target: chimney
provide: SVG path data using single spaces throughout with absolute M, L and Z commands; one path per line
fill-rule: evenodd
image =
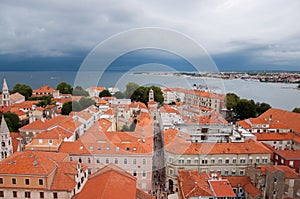
M 270 122 L 272 122 L 272 114 L 270 114 L 269 121 Z

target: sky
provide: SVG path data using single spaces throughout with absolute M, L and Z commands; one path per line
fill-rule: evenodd
M 88 54 L 98 45 L 112 36 L 128 30 L 147 27 L 154 27 L 173 30 L 185 35 L 203 47 L 212 58 L 220 70 L 289 70 L 300 71 L 300 1 L 296 0 L 223 0 L 196 0 L 192 1 L 167 0 L 163 1 L 155 0 L 121 0 L 117 1 L 91 0 L 47 0 L 43 1 L 35 0 L 0 0 L 0 70 L 76 70 Z M 170 59 L 174 56 L 160 56 L 158 50 L 157 55 L 152 53 L 148 54 L 139 53 L 131 55 L 130 59 L 142 59 L 148 56 L 157 56 L 162 59 Z M 119 46 L 111 46 L 108 53 Z M 125 56 L 124 60 L 117 63 L 128 63 Z M 120 45 L 126 45 L 124 40 Z M 174 63 L 171 59 L 169 64 Z

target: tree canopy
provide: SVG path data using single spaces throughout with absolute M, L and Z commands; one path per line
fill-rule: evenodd
M 294 108 L 292 112 L 299 113 L 300 113 L 300 107 L 295 107 L 297 108 Z
M 133 82 L 129 82 L 126 86 L 126 90 L 125 90 L 124 94 L 127 99 L 130 99 L 132 95 L 139 87 L 139 85 Z
M 21 127 L 19 118 L 15 113 L 7 112 L 3 114 L 4 116 L 4 118 L 11 133 L 12 132 L 18 132 L 18 129 Z M 2 115 L 1 116 L 2 118 Z
M 29 86 L 25 84 L 21 84 L 17 83 L 13 88 L 11 92 L 11 93 L 15 93 L 17 92 L 23 95 L 24 96 L 25 96 L 26 101 L 30 96 L 31 98 L 32 92 L 32 88 Z
M 114 95 L 114 97 L 116 97 L 118 99 L 124 99 L 125 97 L 125 96 L 121 91 L 117 91 Z
M 244 99 L 240 99 L 240 97 L 233 93 L 228 93 L 226 96 L 226 106 L 227 110 L 226 119 L 228 121 L 232 121 L 241 120 L 252 117 L 256 117 L 260 115 L 272 107 L 268 104 L 263 102 L 263 103 L 256 102 L 258 103 L 256 103 L 252 100 Z
M 83 97 L 78 101 L 80 102 L 74 101 L 72 101 L 64 103 L 62 107 L 61 113 L 64 115 L 70 115 L 68 114 L 72 111 L 77 112 L 82 110 L 96 103 L 95 102 L 95 101 L 89 98 Z
M 73 90 L 70 84 L 69 84 L 65 82 L 62 82 L 58 84 L 56 88 L 57 91 L 58 89 L 60 93 L 65 94 L 72 94 L 72 90 Z
M 73 90 L 73 91 L 72 95 L 77 96 L 89 96 L 89 93 L 80 86 L 76 86 Z
M 155 86 L 145 87 L 141 86 L 137 88 L 131 96 L 130 99 L 134 101 L 139 101 L 144 103 L 147 104 L 149 97 L 149 93 L 150 89 L 152 89 L 154 93 L 154 101 L 158 102 L 162 104 L 164 100 L 163 95 L 163 94 L 160 88 Z
M 99 97 L 109 97 L 113 95 L 107 90 L 104 90 L 99 93 Z

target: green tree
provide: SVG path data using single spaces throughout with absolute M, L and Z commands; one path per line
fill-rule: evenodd
M 39 102 L 35 105 L 42 107 L 44 107 L 48 105 L 52 104 L 52 96 L 41 96 L 43 97 L 34 98 L 30 98 L 30 99 L 39 100 L 43 100 Z
M 32 88 L 29 86 L 25 84 L 19 84 L 17 83 L 13 88 L 11 92 L 11 93 L 15 93 L 17 92 L 23 95 L 24 96 L 25 96 L 26 101 L 30 96 L 31 98 L 32 92 Z
M 120 131 L 125 132 L 129 132 L 130 130 L 130 129 L 127 125 L 123 125 L 122 130 Z
M 256 103 L 256 108 L 257 116 L 258 116 L 267 111 L 267 110 L 271 108 L 271 106 L 269 104 L 265 103 L 258 103 L 260 102 Z
M 159 102 L 161 105 L 164 101 L 163 94 L 160 88 L 155 86 L 147 87 L 145 87 L 141 86 L 137 88 L 131 96 L 130 99 L 134 101 L 139 101 L 144 103 L 147 104 L 149 97 L 149 93 L 150 89 L 152 89 L 154 93 L 154 101 Z
M 237 119 L 243 120 L 244 119 L 256 117 L 256 106 L 253 100 L 242 99 L 238 101 L 236 108 L 236 113 Z
M 72 95 L 77 96 L 89 96 L 89 93 L 80 86 L 76 86 L 73 90 L 73 91 Z
M 72 111 L 77 112 L 81 111 L 83 109 L 80 104 L 80 103 L 76 101 L 72 101 Z
M 125 97 L 125 95 L 121 92 L 119 91 L 115 93 L 114 96 L 115 97 L 118 99 L 124 99 Z
M 61 110 L 61 114 L 64 115 L 69 115 L 69 114 L 72 110 L 72 101 L 64 103 Z
M 228 93 L 227 95 L 226 93 L 225 103 L 226 101 L 226 106 L 227 110 L 235 110 L 236 107 L 238 102 L 239 102 L 240 98 L 236 94 L 232 93 Z
M 20 122 L 19 118 L 15 113 L 7 112 L 3 114 L 8 127 L 11 133 L 12 132 L 18 132 L 18 130 L 21 126 L 20 127 Z M 2 115 L 1 116 L 2 118 Z
M 99 93 L 99 97 L 108 97 L 113 96 L 111 94 L 108 90 L 104 90 Z
M 292 112 L 299 113 L 300 113 L 300 107 L 295 107 L 297 108 L 294 108 Z
M 124 94 L 127 99 L 131 99 L 132 94 L 139 88 L 139 85 L 135 83 L 131 82 L 130 82 L 126 85 L 126 89 L 124 93 Z
M 57 91 L 58 89 L 60 93 L 65 94 L 72 94 L 72 89 L 71 85 L 65 82 L 62 82 L 58 84 L 56 88 Z
M 81 109 L 84 109 L 96 103 L 95 102 L 95 101 L 90 98 L 82 97 L 79 101 L 79 103 L 81 107 Z

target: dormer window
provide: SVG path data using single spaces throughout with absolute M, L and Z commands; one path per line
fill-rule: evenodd
M 48 140 L 49 144 L 53 144 L 53 140 L 51 139 Z

